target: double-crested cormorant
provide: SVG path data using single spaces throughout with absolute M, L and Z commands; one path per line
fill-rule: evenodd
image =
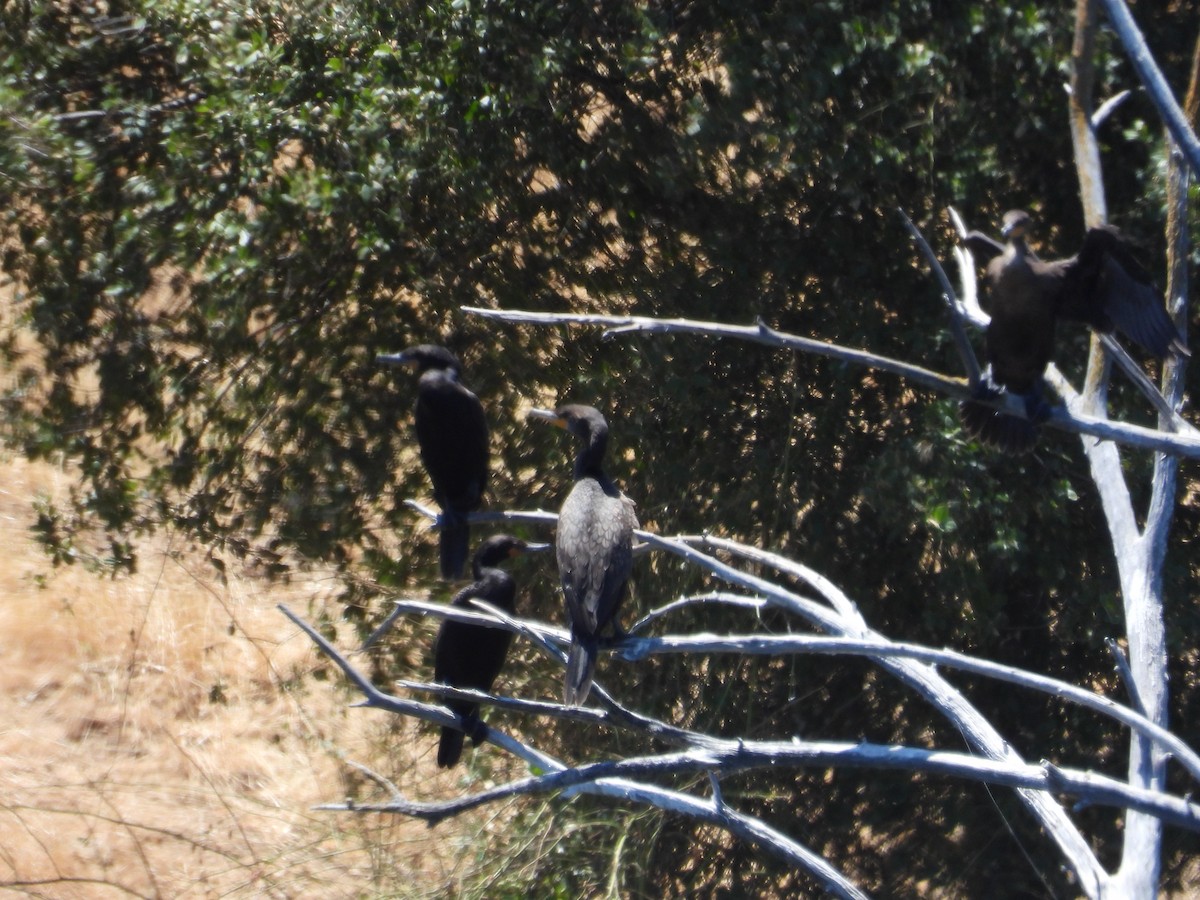
M 986 404 L 969 400 L 959 406 L 965 429 L 982 440 L 1012 453 L 1030 450 L 1036 439 L 1038 424 L 1049 412 L 1041 396 L 1043 372 L 1053 356 L 1056 322 L 1061 318 L 1078 320 L 1103 333 L 1116 328 L 1159 359 L 1171 352 L 1187 353 L 1158 293 L 1144 269 L 1135 260 L 1116 229 L 1108 225 L 1089 229 L 1077 256 L 1050 262 L 1041 261 L 1028 247 L 1025 237 L 1033 221 L 1027 212 L 1016 210 L 1004 214 L 1002 234 L 1008 242 L 1003 245 L 978 232 L 971 232 L 963 240 L 979 262 L 986 262 L 990 289 L 990 323 L 985 334 L 990 377 L 980 391 L 981 399 L 996 397 L 996 385 L 1023 396 L 1028 419 L 1005 414 Z
M 512 637 L 510 632 L 477 624 L 444 620 L 439 629 L 434 648 L 434 682 L 461 688 L 489 691 L 503 666 Z M 454 606 L 472 608 L 471 599 L 479 599 L 510 613 L 514 610 L 516 587 L 511 575 L 495 566 L 502 561 L 524 553 L 547 549 L 549 544 L 530 544 L 509 535 L 499 535 L 488 538 L 478 546 L 473 559 L 474 582 L 457 593 L 451 602 Z M 474 733 L 478 722 L 478 704 L 464 701 L 447 701 L 446 706 L 463 717 L 467 731 L 442 727 L 437 760 L 440 767 L 453 767 L 459 760 L 467 732 L 478 742 Z
M 489 451 L 486 419 L 479 399 L 459 381 L 461 367 L 457 358 L 442 346 L 420 345 L 396 354 L 380 354 L 376 360 L 381 364 L 415 366 L 420 376 L 415 411 L 415 426 L 422 460 L 433 484 L 434 496 L 442 511 L 440 519 L 440 570 L 443 578 L 461 578 L 469 552 L 469 528 L 466 515 L 480 506 L 488 475 Z
M 591 687 L 601 631 L 611 624 L 616 631 L 616 618 L 632 568 L 632 536 L 637 523 L 633 502 L 623 496 L 601 467 L 608 436 L 608 425 L 599 411 L 586 405 L 566 405 L 554 410 L 532 409 L 530 415 L 550 421 L 578 437 L 582 445 L 573 465 L 575 483 L 561 509 L 556 533 L 556 553 L 571 639 L 563 701 L 570 707 L 584 703 Z

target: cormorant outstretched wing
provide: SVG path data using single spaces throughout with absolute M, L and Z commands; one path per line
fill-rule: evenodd
M 972 231 L 964 236 L 962 240 L 975 259 L 976 264 L 985 266 L 993 259 L 1003 254 L 1005 248 L 1003 244 L 978 231 Z
M 1059 300 L 1058 315 L 1081 321 L 1100 331 L 1107 332 L 1116 329 L 1157 358 L 1165 358 L 1172 352 L 1190 355 L 1166 309 L 1161 294 L 1115 227 L 1106 225 L 1089 229 L 1078 256 L 1060 263 L 1068 272 Z

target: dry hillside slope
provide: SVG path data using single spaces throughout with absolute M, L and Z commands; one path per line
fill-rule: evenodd
M 177 553 L 168 538 L 158 537 L 144 554 L 136 576 L 108 580 L 75 565 L 52 571 L 31 538 L 32 499 L 61 491 L 64 476 L 51 467 L 6 457 L 0 463 L 0 537 L 6 550 L 0 566 L 0 723 L 0 887 L 41 897 L 337 897 L 439 894 L 456 876 L 454 861 L 442 861 L 435 848 L 455 826 L 431 830 L 414 821 L 313 812 L 312 804 L 345 796 L 350 789 L 338 755 L 380 766 L 382 771 L 434 772 L 431 737 L 372 712 L 347 708 L 351 698 L 333 682 L 304 677 L 320 662 L 308 643 L 274 608 L 281 600 L 306 615 L 332 591 L 318 581 L 277 585 L 231 574 L 228 585 L 219 584 L 200 558 Z

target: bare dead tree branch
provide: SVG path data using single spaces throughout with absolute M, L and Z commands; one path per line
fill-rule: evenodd
M 955 292 L 945 272 L 936 256 L 922 234 L 903 210 L 899 211 L 906 228 L 926 259 L 942 291 L 942 298 L 948 309 L 951 333 L 968 378 L 968 383 L 973 387 L 978 384 L 981 378 L 981 369 L 962 323 L 961 309 L 955 298 Z
M 1074 686 L 1025 671 L 956 653 L 894 642 L 864 625 L 839 632 L 857 640 L 864 650 L 887 647 L 890 652 L 862 653 L 881 662 L 888 657 L 905 657 L 996 678 L 1067 699 L 1114 718 L 1181 753 L 1180 760 L 1194 776 L 1200 771 L 1200 757 L 1179 739 L 1134 710 Z M 644 539 L 650 543 L 664 546 L 698 544 L 730 551 L 757 562 L 778 565 L 782 571 L 791 570 L 803 578 L 802 567 L 792 561 L 732 541 L 704 536 L 683 536 L 671 539 L 661 539 L 646 533 Z M 763 592 L 767 598 L 783 601 L 786 607 L 826 630 L 836 632 L 844 622 L 830 622 L 824 615 L 812 616 L 812 607 L 805 603 L 794 605 L 798 597 L 776 586 L 774 599 L 769 592 Z M 727 577 L 731 570 L 712 558 L 699 554 L 691 557 L 693 561 Z M 807 581 L 810 585 L 823 585 L 822 593 L 828 595 L 842 593 L 819 576 Z M 848 640 L 844 645 L 847 649 L 856 645 L 856 640 Z M 813 648 L 822 639 L 808 638 Z M 915 652 L 909 653 L 904 647 L 911 647 Z M 743 578 L 756 579 L 743 573 Z M 850 602 L 842 599 L 839 605 Z
M 1137 809 L 1179 826 L 1200 831 L 1200 806 L 1159 792 L 1138 790 L 1108 777 L 1047 765 L 1035 766 L 1008 760 L 988 761 L 948 751 L 862 743 L 808 742 L 795 738 L 788 741 L 738 741 L 705 737 L 707 745 L 683 752 L 589 764 L 572 768 L 489 726 L 483 738 L 544 768 L 548 774 L 522 780 L 443 804 L 413 804 L 391 789 L 392 798 L 384 804 L 331 804 L 323 809 L 366 812 L 395 812 L 422 817 L 432 822 L 507 797 L 537 792 L 577 790 L 606 794 L 615 787 L 622 797 L 641 796 L 663 809 L 695 815 L 694 797 L 639 782 L 624 784 L 628 779 L 702 773 L 730 775 L 770 766 L 824 767 L 839 765 L 920 771 L 989 782 L 1030 791 L 1070 793 L 1090 803 Z M 451 724 L 457 718 L 441 707 L 407 701 L 382 693 L 316 630 L 281 605 L 280 609 L 342 670 L 364 696 L 364 705 L 405 714 L 439 725 Z M 421 686 L 441 695 L 502 704 L 511 709 L 602 724 L 604 715 L 598 711 L 573 709 L 560 704 L 503 698 L 438 686 Z M 762 825 L 720 803 L 714 823 L 744 834 L 777 855 L 798 857 L 785 836 L 759 830 Z M 839 874 L 815 871 L 818 877 L 835 879 L 832 883 L 845 896 L 860 895 Z M 797 859 L 813 872 L 813 861 L 801 853 Z M 666 730 L 679 731 L 659 722 Z
M 690 817 L 721 827 L 791 864 L 804 868 L 827 890 L 837 897 L 865 900 L 866 895 L 815 852 L 751 816 L 698 799 L 682 792 L 616 777 L 600 777 L 564 784 L 552 782 L 540 790 L 551 791 L 572 788 L 578 791 L 645 804 Z M 441 726 L 461 727 L 457 717 L 444 708 L 395 698 L 380 691 L 314 628 L 283 605 L 278 608 L 317 645 L 320 650 L 337 665 L 365 698 L 361 705 L 411 716 Z M 350 803 L 323 805 L 320 809 L 344 811 L 392 811 L 423 818 L 432 823 L 487 803 L 520 793 L 532 793 L 539 779 L 525 779 L 517 790 L 508 785 L 444 804 L 413 804 L 403 799 L 392 785 L 378 776 L 371 779 L 391 788 L 392 800 L 381 808 Z M 571 770 L 556 759 L 492 727 L 484 726 L 482 738 L 544 771 L 565 778 Z M 546 704 L 566 714 L 570 712 L 560 704 Z
M 920 367 L 868 352 L 776 331 L 761 322 L 752 327 L 685 319 L 662 319 L 640 316 L 555 313 L 491 309 L 463 306 L 463 312 L 513 323 L 602 325 L 609 327 L 609 334 L 644 333 L 678 333 L 737 339 L 785 349 L 807 352 L 886 371 L 959 399 L 969 399 L 972 393 L 966 380 L 943 375 Z M 1168 434 L 1159 430 L 1087 415 L 1079 408 L 1068 405 L 1067 409 L 1053 408 L 1044 423 L 1068 432 L 1147 450 L 1155 450 L 1191 459 L 1200 458 L 1200 432 L 1190 428 L 1187 433 Z M 1019 416 L 1024 415 L 1024 406 L 1014 397 L 1005 397 L 1004 410 Z
M 1200 760 L 1183 742 L 1130 709 L 1071 685 L 948 651 L 890 642 L 868 627 L 852 600 L 820 574 L 793 560 L 726 539 L 701 534 L 669 539 L 640 530 L 637 538 L 645 548 L 669 551 L 752 593 L 750 597 L 723 593 L 667 603 L 647 619 L 654 622 L 690 603 L 734 602 L 758 613 L 765 603 L 783 608 L 836 637 L 796 636 L 777 638 L 752 635 L 628 637 L 614 647 L 617 653 L 634 660 L 656 652 L 849 653 L 869 657 L 921 694 L 954 723 L 985 761 L 944 750 L 856 744 L 836 745 L 800 741 L 736 742 L 681 729 L 622 707 L 598 683 L 594 693 L 603 708 L 571 709 L 546 701 L 496 697 L 434 685 L 403 683 L 409 690 L 423 690 L 439 698 L 467 698 L 522 714 L 564 718 L 580 724 L 628 729 L 684 749 L 679 752 L 573 770 L 491 726 L 484 726 L 482 739 L 532 761 L 550 775 L 468 801 L 467 806 L 443 805 L 426 810 L 432 819 L 512 791 L 583 790 L 645 802 L 693 816 L 701 806 L 713 821 L 781 856 L 814 865 L 804 849 L 788 844 L 786 836 L 756 831 L 760 824 L 719 802 L 703 804 L 690 795 L 629 779 L 684 773 L 731 774 L 763 765 L 873 765 L 879 756 L 905 768 L 986 780 L 1014 787 L 1057 842 L 1091 895 L 1100 896 L 1111 882 L 1051 793 L 1071 793 L 1090 803 L 1121 806 L 1184 827 L 1200 827 L 1200 810 L 1184 799 L 1088 773 L 1026 763 L 932 667 L 954 668 L 983 677 L 995 677 L 1074 702 L 1118 720 L 1177 758 L 1195 776 L 1200 770 Z M 561 666 L 566 635 L 561 628 L 514 618 L 489 607 L 480 612 L 405 600 L 404 610 L 502 626 L 528 638 Z M 442 724 L 463 727 L 447 708 L 384 695 L 340 656 L 331 656 L 365 696 L 364 704 Z M 698 549 L 727 553 L 801 584 L 815 596 L 803 596 L 769 578 L 739 570 Z M 551 528 L 557 519 L 554 513 L 508 511 L 472 515 L 473 521 L 517 522 Z M 326 653 L 337 654 L 312 628 L 305 629 Z M 391 811 L 410 809 L 407 801 L 393 797 Z M 410 504 L 424 515 L 434 518 L 435 512 Z
M 1083 441 L 1084 450 L 1107 523 L 1117 564 L 1129 650 L 1127 683 L 1137 707 L 1158 724 L 1166 726 L 1168 709 L 1166 628 L 1162 598 L 1162 564 L 1173 511 L 1178 457 L 1157 452 L 1144 530 L 1139 531 L 1130 492 L 1116 445 Z M 1106 213 L 1100 152 L 1092 124 L 1094 35 L 1096 27 L 1096 0 L 1077 0 L 1072 85 L 1069 101 L 1072 137 L 1086 223 L 1090 226 L 1106 221 Z M 1149 900 L 1157 895 L 1161 867 L 1162 821 L 1131 809 L 1124 822 L 1122 864 L 1104 883 L 1104 896 Z M 1103 0 L 1109 16 L 1174 137 L 1200 150 L 1121 0 Z M 1153 791 L 1165 784 L 1166 758 L 1156 746 L 1136 733 L 1131 736 L 1128 775 L 1130 786 Z M 1082 401 L 1074 408 L 1085 407 L 1094 415 L 1104 415 L 1108 381 L 1108 363 L 1093 340 Z M 1187 361 L 1181 358 L 1164 365 L 1167 409 L 1177 410 L 1182 399 L 1182 373 Z M 1168 218 L 1178 228 L 1179 216 L 1186 214 L 1186 178 L 1169 178 Z M 1184 302 L 1176 284 L 1168 285 L 1169 303 L 1177 320 L 1182 320 Z M 1187 249 L 1184 236 L 1168 239 L 1172 256 Z M 1177 265 L 1171 267 L 1172 280 L 1180 276 Z M 1200 151 L 1192 157 L 1194 169 L 1200 161 Z M 1160 410 L 1160 424 L 1172 417 Z
M 346 811 L 402 813 L 435 821 L 497 800 L 530 793 L 580 790 L 648 802 L 667 810 L 700 817 L 756 842 L 770 852 L 805 866 L 840 896 L 861 896 L 839 873 L 822 869 L 812 853 L 754 819 L 729 808 L 714 789 L 714 802 L 704 805 L 684 792 L 670 790 L 640 780 L 669 776 L 707 774 L 712 779 L 765 767 L 848 766 L 899 769 L 985 781 L 1037 794 L 1052 792 L 1077 795 L 1086 802 L 1138 810 L 1178 826 L 1200 831 L 1200 805 L 1159 792 L 1134 788 L 1108 777 L 1047 764 L 1029 765 L 1014 757 L 986 760 L 950 751 L 865 743 L 813 742 L 795 738 L 785 741 L 741 741 L 702 736 L 707 746 L 690 746 L 685 751 L 568 767 L 521 741 L 487 726 L 483 738 L 539 766 L 547 772 L 439 805 L 408 802 L 384 779 L 374 779 L 392 795 L 387 802 L 374 804 L 336 803 L 321 808 Z M 365 697 L 364 705 L 387 709 L 443 726 L 456 719 L 447 709 L 384 695 L 316 630 L 281 605 L 281 609 L 343 671 Z M 571 708 L 553 703 L 505 698 L 433 685 L 412 685 L 440 696 L 492 703 L 514 710 L 604 725 L 604 712 Z M 514 629 L 517 623 L 494 608 L 483 615 L 427 603 L 425 611 L 482 620 Z M 519 633 L 557 635 L 560 630 L 535 623 L 519 629 Z M 734 642 L 733 652 L 745 652 L 747 641 L 763 641 L 767 638 L 749 638 Z M 950 660 L 946 654 L 919 648 L 943 662 Z M 782 569 L 796 569 L 792 563 L 781 559 L 772 560 Z M 841 593 L 828 584 L 822 593 Z M 662 729 L 683 733 L 658 721 Z M 561 652 L 554 658 L 563 665 Z
M 1096 110 L 1091 117 L 1090 122 L 1093 129 L 1099 128 L 1133 93 L 1128 90 L 1124 90 L 1119 92 L 1102 103 Z
M 638 538 L 646 545 L 670 550 L 702 565 L 725 579 L 763 594 L 768 601 L 793 611 L 819 627 L 837 633 L 877 638 L 863 624 L 852 602 L 817 574 L 796 563 L 768 557 L 754 548 L 740 548 L 743 554 L 759 563 L 766 562 L 799 578 L 815 589 L 828 606 L 800 596 L 764 579 L 733 569 L 688 545 L 687 541 L 705 544 L 721 540 L 700 536 L 682 541 L 666 539 L 641 531 Z M 916 689 L 956 724 L 971 743 L 995 761 L 1025 765 L 1016 754 L 973 709 L 929 667 L 909 659 L 881 659 L 880 664 Z M 1039 798 L 1049 799 L 1045 793 L 1022 788 L 1021 795 L 1052 833 L 1077 871 L 1080 865 L 1087 866 L 1090 858 L 1082 851 L 1086 844 L 1076 839 L 1077 833 L 1067 820 L 1060 819 L 1063 810 L 1055 804 L 1038 803 Z M 494 520 L 551 523 L 553 514 L 506 512 L 488 515 Z M 1097 865 L 1093 868 L 1084 868 L 1080 873 L 1091 894 L 1099 895 L 1108 878 Z M 850 612 L 849 622 L 833 608 Z M 734 545 L 724 542 L 723 549 L 739 549 Z M 1124 717 L 1137 717 L 1132 711 L 1125 711 Z M 1185 749 L 1183 756 L 1195 756 Z
M 667 635 L 651 638 L 625 637 L 610 648 L 616 658 L 635 663 L 655 654 L 824 655 L 847 655 L 873 659 L 910 659 L 1020 686 L 1091 710 L 1130 727 L 1167 751 L 1196 779 L 1200 782 L 1200 756 L 1177 736 L 1155 724 L 1138 711 L 1067 682 L 949 650 L 889 640 L 874 632 L 869 637 L 851 638 L 804 635 Z M 538 642 L 540 638 L 561 647 L 570 643 L 565 629 L 526 619 L 515 619 L 494 608 L 480 614 L 449 605 L 402 599 L 396 603 L 395 613 L 421 615 L 506 629 Z M 499 696 L 424 682 L 397 681 L 399 687 L 426 692 L 441 699 L 465 700 L 534 715 L 557 714 L 558 704 Z M 664 730 L 638 718 L 627 719 L 587 708 L 566 707 L 565 717 L 598 725 L 632 728 L 662 740 L 685 746 L 712 746 L 710 736 L 680 729 Z M 707 601 L 701 598 L 669 604 L 675 610 Z M 762 604 L 757 598 L 736 598 Z
M 1103 5 L 1112 24 L 1133 64 L 1172 137 L 1186 158 L 1193 174 L 1200 177 L 1200 143 L 1156 63 L 1126 4 L 1121 0 L 1099 0 Z
M 585 764 L 515 781 L 443 803 L 415 805 L 393 797 L 391 801 L 375 804 L 324 804 L 319 809 L 364 812 L 398 812 L 423 818 L 443 818 L 515 796 L 573 790 L 609 779 L 647 779 L 711 773 L 726 776 L 777 767 L 815 768 L 840 767 L 906 771 L 940 775 L 1004 786 L 1068 794 L 1080 797 L 1086 803 L 1144 811 L 1181 828 L 1200 832 L 1200 804 L 1165 794 L 1131 788 L 1123 782 L 1096 773 L 1075 771 L 1047 763 L 1018 766 L 998 763 L 962 753 L 864 742 L 859 743 L 792 740 L 779 742 L 730 742 L 726 748 L 668 753 Z

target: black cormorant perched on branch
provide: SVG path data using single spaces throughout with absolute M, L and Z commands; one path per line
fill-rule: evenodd
M 434 648 L 434 681 L 451 686 L 488 692 L 502 669 L 512 637 L 511 632 L 478 624 L 444 620 L 439 629 Z M 514 611 L 516 588 L 512 576 L 495 566 L 504 560 L 526 553 L 547 549 L 549 544 L 532 544 L 508 535 L 499 535 L 488 538 L 478 546 L 473 559 L 474 582 L 457 593 L 450 603 L 455 606 L 472 609 L 472 599 L 480 599 L 510 614 Z M 459 760 L 467 733 L 477 745 L 478 703 L 451 700 L 445 702 L 448 708 L 463 717 L 466 732 L 448 727 L 442 727 L 437 760 L 440 767 L 453 767 Z
M 457 358 L 445 348 L 432 345 L 420 345 L 396 354 L 377 355 L 377 362 L 390 365 L 415 366 L 420 376 L 415 411 L 415 425 L 422 461 L 432 481 L 434 496 L 442 511 L 440 519 L 440 570 L 443 578 L 461 578 L 469 552 L 469 528 L 466 516 L 479 507 L 487 481 L 489 460 L 488 429 L 480 400 L 459 381 L 461 367 Z
M 556 553 L 571 638 L 563 701 L 569 706 L 583 705 L 590 690 L 601 631 L 610 626 L 617 631 L 616 617 L 632 570 L 632 538 L 637 522 L 633 503 L 620 492 L 601 467 L 609 433 L 605 418 L 593 407 L 569 404 L 553 411 L 534 408 L 529 415 L 543 419 L 576 435 L 582 445 L 573 465 L 575 483 L 561 509 L 556 534 Z
M 970 232 L 963 240 L 979 262 L 987 264 L 991 321 L 985 333 L 990 376 L 980 390 L 980 399 L 995 398 L 999 386 L 1024 397 L 1027 419 L 1005 414 L 985 403 L 969 400 L 959 406 L 965 429 L 983 441 L 1013 453 L 1029 450 L 1036 440 L 1037 425 L 1049 412 L 1041 396 L 1043 372 L 1053 357 L 1056 322 L 1061 318 L 1082 321 L 1097 331 L 1108 332 L 1115 328 L 1160 359 L 1172 352 L 1188 354 L 1159 294 L 1115 228 L 1106 225 L 1089 229 L 1077 256 L 1050 262 L 1041 261 L 1028 247 L 1025 237 L 1033 221 L 1027 212 L 1016 210 L 1005 213 L 1002 233 L 1008 243 L 1002 244 L 978 232 Z

